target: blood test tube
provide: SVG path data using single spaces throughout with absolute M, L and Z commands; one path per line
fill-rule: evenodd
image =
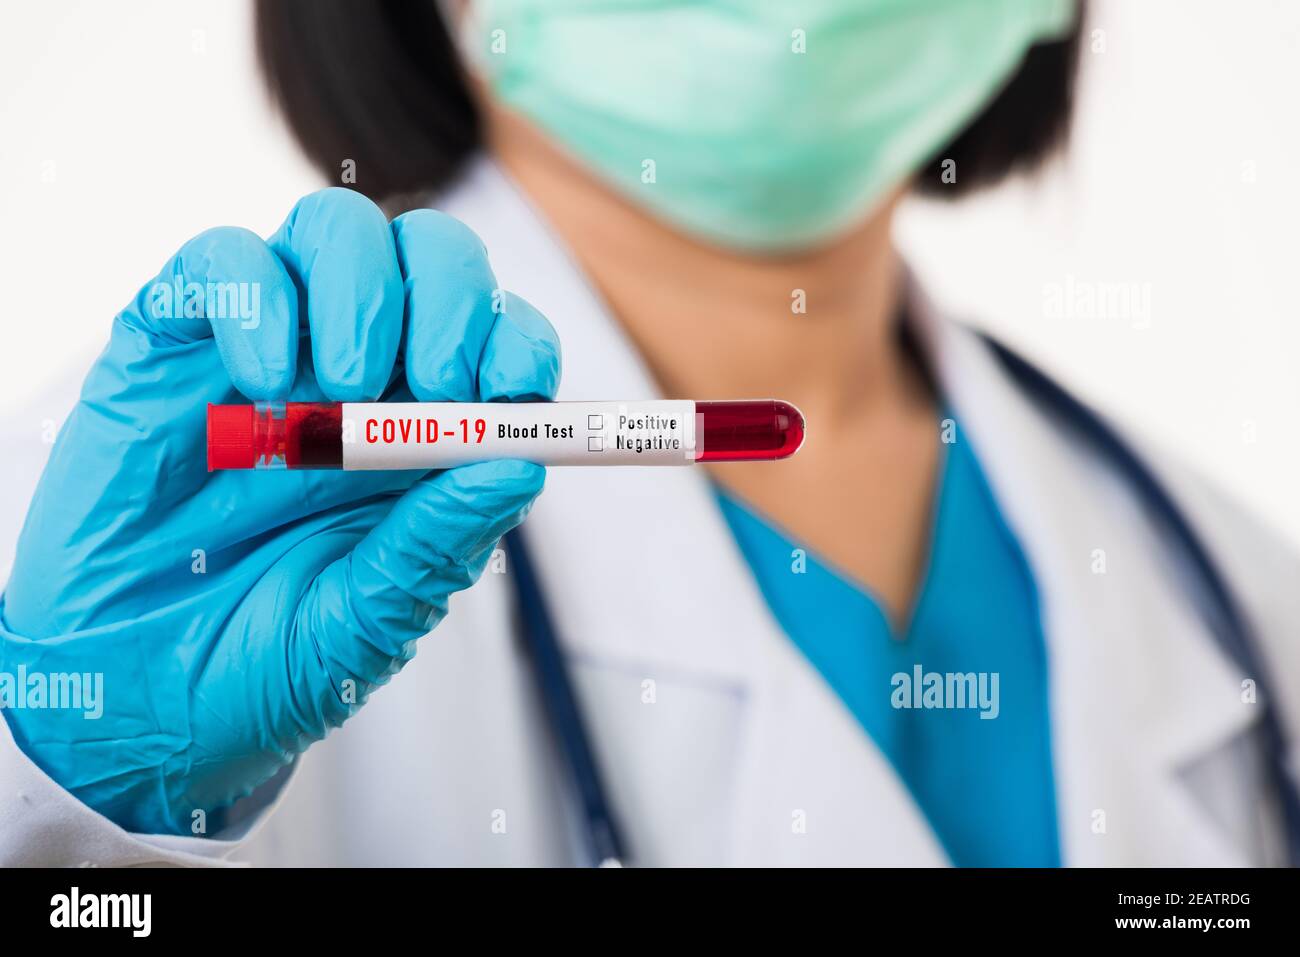
M 796 407 L 778 399 L 720 401 L 657 400 L 621 402 L 489 403 L 265 403 L 209 406 L 207 420 L 208 469 L 437 469 L 495 459 L 520 458 L 544 465 L 587 466 L 689 465 L 694 463 L 783 459 L 795 453 L 804 440 L 805 420 Z

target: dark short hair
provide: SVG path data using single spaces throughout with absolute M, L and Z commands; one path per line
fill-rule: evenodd
M 257 54 L 271 94 L 311 162 L 336 183 L 345 159 L 355 162 L 356 182 L 350 185 L 379 202 L 444 188 L 481 142 L 482 126 L 455 48 L 433 0 L 256 0 Z M 956 196 L 997 181 L 1014 170 L 1035 166 L 1063 141 L 1069 126 L 1081 34 L 1082 0 L 1074 28 L 1066 38 L 1033 46 L 1000 94 L 918 176 L 917 189 L 933 195 Z M 954 160 L 958 174 L 955 183 L 944 184 L 941 177 L 943 160 Z

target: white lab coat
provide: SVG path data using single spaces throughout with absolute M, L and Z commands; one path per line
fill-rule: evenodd
M 554 469 L 526 528 L 633 861 L 640 864 L 942 864 L 946 857 L 908 792 L 841 701 L 775 623 L 722 519 L 701 469 Z M 914 318 L 921 343 L 1037 577 L 1050 666 L 1052 743 L 1063 859 L 1069 865 L 1232 865 L 1276 862 L 1281 852 L 1275 802 L 1262 777 L 1256 704 L 1242 702 L 1243 673 L 1221 653 L 1192 607 L 1163 546 L 1125 481 L 1055 424 L 1010 382 L 981 339 L 920 304 Z M 263 864 L 560 864 L 576 862 L 578 817 L 516 636 L 507 574 L 491 574 L 452 601 L 451 612 L 403 672 L 352 720 L 298 760 L 296 770 L 241 804 L 242 822 L 217 839 L 130 835 L 75 801 L 20 753 L 0 720 L 0 864 L 254 863 Z M 535 303 L 555 323 L 565 350 L 561 399 L 654 396 L 655 386 L 619 326 L 545 225 L 498 170 L 484 160 L 438 205 L 476 229 L 489 249 L 499 282 Z M 1274 685 L 1289 697 L 1276 703 L 1292 741 L 1300 738 L 1300 642 L 1300 562 L 1246 516 L 1160 458 L 1155 463 L 1225 569 L 1260 636 Z M 3 552 L 6 560 L 43 456 L 37 408 L 0 447 L 31 449 L 32 464 L 4 470 Z M 1105 574 L 1093 572 L 1096 549 L 1105 550 Z

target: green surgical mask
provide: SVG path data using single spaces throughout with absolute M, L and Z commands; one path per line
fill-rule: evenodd
M 1035 41 L 1060 37 L 1073 24 L 1073 0 L 474 0 L 465 18 L 462 45 L 500 100 L 535 122 L 578 160 L 637 204 L 683 231 L 727 247 L 753 251 L 793 250 L 823 242 L 864 220 L 887 194 L 952 139 L 994 97 Z

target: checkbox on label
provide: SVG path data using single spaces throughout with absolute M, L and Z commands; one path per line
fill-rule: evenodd
M 603 437 L 597 436 L 591 436 L 588 441 L 588 448 L 589 452 L 602 452 L 604 447 L 603 442 Z
M 592 430 L 598 430 L 603 429 L 603 414 L 588 414 L 588 428 Z

